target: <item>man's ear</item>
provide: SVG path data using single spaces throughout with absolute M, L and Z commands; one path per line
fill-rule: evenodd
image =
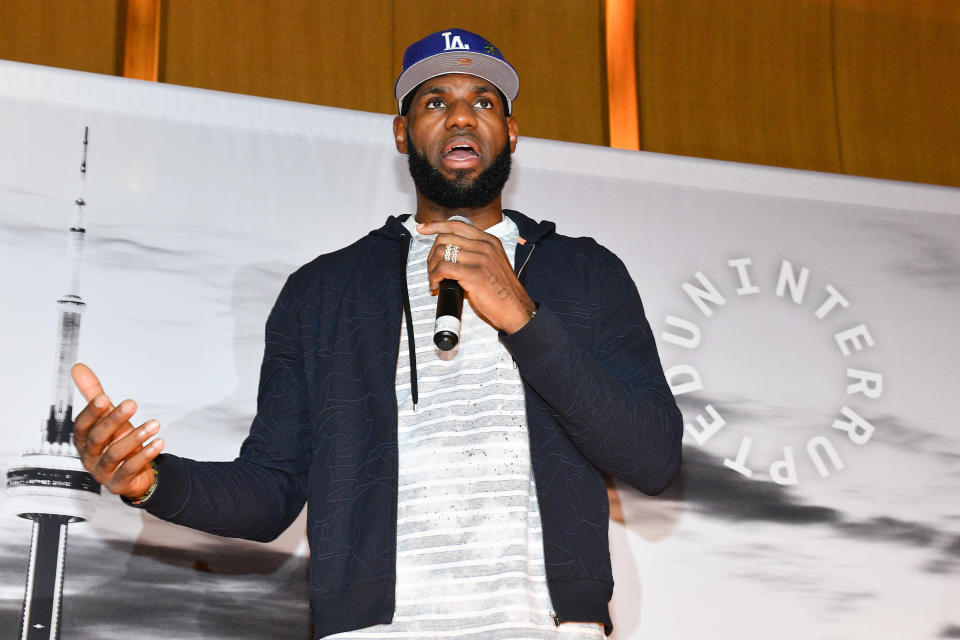
M 399 153 L 404 154 L 408 154 L 407 131 L 407 116 L 396 116 L 393 121 L 393 125 L 396 147 Z
M 511 153 L 515 152 L 518 135 L 518 124 L 516 119 L 512 116 L 507 116 L 508 138 L 510 145 Z

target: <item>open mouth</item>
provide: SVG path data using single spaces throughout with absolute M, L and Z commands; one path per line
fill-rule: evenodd
M 481 157 L 478 150 L 471 142 L 461 140 L 452 142 L 446 146 L 440 156 L 443 159 L 456 161 L 461 160 L 469 160 Z

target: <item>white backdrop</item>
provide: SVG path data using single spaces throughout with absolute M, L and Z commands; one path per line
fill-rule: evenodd
M 611 522 L 615 638 L 883 639 L 960 637 L 960 429 L 954 410 L 960 350 L 960 190 L 621 151 L 523 138 L 519 145 L 505 203 L 536 218 L 552 219 L 566 235 L 592 235 L 623 258 L 637 283 L 688 425 L 683 478 L 664 496 L 652 499 L 618 485 L 623 517 Z M 263 320 L 287 272 L 320 253 L 339 248 L 414 205 L 404 160 L 393 149 L 390 117 L 0 62 L 0 300 L 0 400 L 6 410 L 0 429 L 0 472 L 40 441 L 40 423 L 51 401 L 57 318 L 54 301 L 63 292 L 66 236 L 80 188 L 79 159 L 84 125 L 91 127 L 85 198 L 87 245 L 80 290 L 88 305 L 81 332 L 80 359 L 92 364 L 113 398 L 136 397 L 143 416 L 160 419 L 169 451 L 197 458 L 232 459 L 253 413 Z M 62 638 L 120 638 L 132 632 L 181 638 L 308 638 L 303 521 L 270 546 L 216 538 L 166 524 L 103 495 L 96 518 L 70 527 Z M 0 631 L 11 638 L 22 604 L 30 523 L 8 514 L 0 519 Z M 857 391 L 856 379 L 880 377 L 883 388 Z

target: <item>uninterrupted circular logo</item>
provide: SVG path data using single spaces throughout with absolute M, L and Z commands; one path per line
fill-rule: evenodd
M 680 400 L 687 393 L 695 408 L 693 418 L 685 421 L 685 435 L 701 448 L 713 441 L 711 448 L 720 440 L 731 444 L 730 450 L 722 453 L 724 466 L 748 478 L 768 478 L 784 486 L 799 483 L 798 458 L 804 455 L 820 478 L 826 478 L 845 467 L 841 451 L 857 447 L 867 445 L 876 430 L 861 407 L 883 395 L 883 374 L 858 362 L 858 357 L 877 345 L 866 323 L 847 320 L 853 315 L 850 300 L 833 284 L 827 283 L 822 288 L 809 286 L 811 271 L 806 267 L 797 268 L 786 259 L 765 273 L 775 285 L 766 290 L 755 284 L 758 271 L 748 256 L 728 260 L 727 267 L 734 270 L 723 279 L 734 284 L 726 290 L 716 284 L 722 279 L 697 271 L 679 287 L 699 313 L 684 317 L 666 314 L 660 340 L 675 347 L 664 349 L 664 354 L 677 362 L 664 370 L 673 395 Z M 804 436 L 802 443 L 765 442 L 763 447 L 757 447 L 753 436 L 736 433 L 736 418 L 738 407 L 724 405 L 722 399 L 696 404 L 701 397 L 711 398 L 709 383 L 698 367 L 690 362 L 703 346 L 704 328 L 723 314 L 734 314 L 747 343 L 741 351 L 762 349 L 761 340 L 752 338 L 775 328 L 763 327 L 763 320 L 744 313 L 747 298 L 768 296 L 777 301 L 781 309 L 785 303 L 789 313 L 803 315 L 806 335 L 791 335 L 790 347 L 795 350 L 831 350 L 830 357 L 841 362 L 842 374 L 822 377 L 845 381 L 836 392 L 844 398 L 820 433 Z M 726 353 L 731 358 L 770 360 L 769 353 Z M 764 438 L 776 439 L 780 432 L 776 429 L 761 429 Z M 710 363 L 712 372 L 725 370 L 722 363 Z M 790 380 L 783 384 L 804 385 L 805 380 Z M 756 448 L 763 448 L 767 457 L 756 456 Z M 831 339 L 822 340 L 825 330 Z M 777 451 L 771 460 L 769 451 Z

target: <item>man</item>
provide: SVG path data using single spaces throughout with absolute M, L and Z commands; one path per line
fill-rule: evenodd
M 422 638 L 601 638 L 612 629 L 607 607 L 613 589 L 607 544 L 608 509 L 603 472 L 612 473 L 648 493 L 662 492 L 679 470 L 682 427 L 635 287 L 620 260 L 590 239 L 561 237 L 553 226 L 501 208 L 501 195 L 517 140 L 517 121 L 509 114 L 519 86 L 516 73 L 494 46 L 476 34 L 451 28 L 409 46 L 395 92 L 401 110 L 393 124 L 397 151 L 407 154 L 418 201 L 415 216 L 399 216 L 347 248 L 318 258 L 289 277 L 268 320 L 256 418 L 236 460 L 228 463 L 198 462 L 161 453 L 162 441 L 142 445 L 160 429 L 154 420 L 132 427 L 135 404 L 127 399 L 114 409 L 90 370 L 77 364 L 74 378 L 89 403 L 76 419 L 76 443 L 86 467 L 110 491 L 164 519 L 217 534 L 269 541 L 285 530 L 307 501 L 311 603 L 317 637 Z M 443 278 L 458 281 L 466 295 L 460 344 L 452 353 L 436 350 L 432 343 L 435 291 Z

